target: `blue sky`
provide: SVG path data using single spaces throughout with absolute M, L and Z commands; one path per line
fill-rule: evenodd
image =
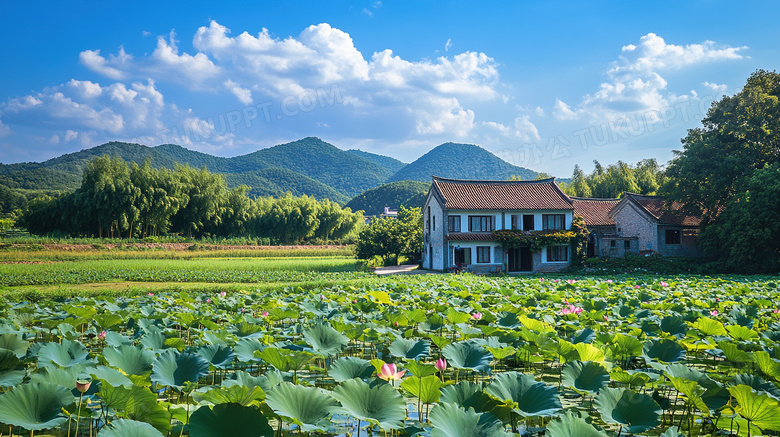
M 639 5 L 625 2 L 436 2 L 346 1 L 324 2 L 134 2 L 126 6 L 113 2 L 29 2 L 0 0 L 0 58 L 0 163 L 40 161 L 114 140 L 136 142 L 151 146 L 170 142 L 218 156 L 235 156 L 309 136 L 317 136 L 343 149 L 357 148 L 409 162 L 447 141 L 478 144 L 513 164 L 568 178 L 576 163 L 589 172 L 595 159 L 606 165 L 621 160 L 633 163 L 648 157 L 667 163 L 687 129 L 694 128 L 713 101 L 738 91 L 755 69 L 776 70 L 780 61 L 780 33 L 774 21 L 780 14 L 780 3 L 767 1 L 741 3 L 720 1 L 660 2 Z

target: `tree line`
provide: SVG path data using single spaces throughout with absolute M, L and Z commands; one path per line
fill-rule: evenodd
M 245 186 L 228 189 L 224 176 L 210 172 L 205 168 L 197 169 L 187 166 L 177 166 L 173 169 L 154 169 L 147 160 L 143 165 L 130 164 L 118 157 L 103 156 L 93 160 L 85 168 L 80 187 L 73 192 L 57 196 L 42 196 L 30 201 L 17 224 L 39 234 L 58 233 L 75 236 L 88 236 L 120 238 L 143 237 L 172 233 L 195 237 L 231 237 L 244 236 L 268 238 L 273 242 L 287 244 L 312 239 L 324 241 L 343 239 L 362 223 L 362 213 L 352 211 L 326 199 L 321 201 L 309 196 L 294 197 L 289 193 L 282 198 L 261 197 L 252 199 L 246 194 L 249 188 Z

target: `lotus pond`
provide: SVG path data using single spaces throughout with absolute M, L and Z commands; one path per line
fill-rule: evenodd
M 572 279 L 547 277 L 478 277 L 466 275 L 422 275 L 385 278 L 365 286 L 345 285 L 308 290 L 293 288 L 268 293 L 231 291 L 219 293 L 169 292 L 130 297 L 78 298 L 0 304 L 0 435 L 113 436 L 268 436 L 305 434 L 323 436 L 372 435 L 469 437 L 519 435 L 569 436 L 646 435 L 776 435 L 780 427 L 780 302 L 777 278 L 629 277 Z

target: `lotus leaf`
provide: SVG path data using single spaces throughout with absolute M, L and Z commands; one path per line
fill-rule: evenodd
M 201 378 L 209 374 L 209 363 L 202 357 L 196 354 L 190 353 L 179 353 L 171 351 L 167 351 L 159 356 L 153 363 L 153 370 L 151 376 L 151 380 L 159 384 L 179 388 L 183 387 L 186 382 L 196 382 Z
M 342 408 L 335 408 L 333 412 L 339 412 L 361 420 L 377 423 L 384 430 L 401 428 L 406 415 L 406 403 L 401 395 L 391 386 L 387 382 L 375 379 L 370 384 L 356 378 L 344 382 L 334 389 L 333 395 L 341 404 Z
M 492 354 L 485 350 L 479 342 L 475 340 L 466 340 L 450 344 L 443 348 L 442 353 L 452 367 L 460 369 L 467 369 L 482 372 L 487 372 L 490 368 L 490 363 L 493 358 Z
M 34 382 L 14 387 L 0 396 L 0 423 L 22 427 L 32 431 L 53 428 L 65 422 L 68 418 L 62 414 L 62 408 L 74 403 L 74 397 L 70 390 L 61 386 L 45 382 Z
M 533 376 L 516 372 L 506 372 L 495 376 L 494 381 L 486 387 L 485 392 L 497 399 L 510 404 L 515 412 L 525 417 L 539 416 L 543 417 L 550 416 L 558 412 L 562 407 L 557 388 L 548 386 L 543 382 L 536 381 Z
M 433 427 L 431 431 L 431 437 L 505 437 L 510 435 L 504 429 L 501 421 L 489 413 L 478 413 L 471 409 L 465 409 L 454 404 L 445 403 L 441 403 L 434 408 L 430 414 L 430 421 Z
M 113 420 L 108 426 L 103 427 L 97 435 L 97 437 L 163 437 L 163 434 L 149 424 L 144 422 L 126 419 Z
M 582 418 L 568 411 L 567 413 L 560 415 L 557 419 L 552 421 L 548 425 L 544 436 L 555 437 L 607 437 L 607 434 L 602 430 L 589 423 Z
M 394 357 L 403 358 L 410 360 L 417 360 L 428 355 L 429 351 L 429 346 L 427 342 L 423 340 L 415 340 L 399 338 L 389 345 L 389 353 Z
M 368 361 L 355 357 L 341 357 L 333 362 L 328 372 L 331 377 L 337 382 L 343 382 L 350 379 L 357 378 L 365 379 L 370 377 L 374 372 L 374 366 Z
M 243 406 L 232 403 L 216 405 L 212 408 L 206 407 L 200 408 L 193 413 L 188 424 L 191 437 L 214 437 L 235 436 L 274 437 L 274 431 L 260 409 L 254 406 Z
M 599 363 L 588 361 L 583 362 L 575 360 L 566 363 L 562 371 L 562 382 L 569 387 L 574 388 L 575 390 L 587 392 L 593 394 L 597 392 L 609 382 L 610 376 L 606 369 Z
M 330 425 L 330 418 L 334 409 L 338 407 L 338 403 L 329 393 L 322 389 L 302 386 L 284 382 L 269 391 L 267 397 L 266 402 L 275 413 L 300 426 L 303 431 L 327 431 Z
M 639 433 L 660 425 L 661 406 L 649 396 L 635 392 L 629 389 L 617 388 L 603 388 L 595 398 L 595 407 L 599 411 L 604 422 L 621 425 L 627 428 L 630 433 Z
M 155 356 L 152 351 L 130 346 L 122 346 L 118 347 L 108 347 L 103 349 L 103 355 L 109 365 L 118 369 L 129 375 L 141 375 L 151 371 Z

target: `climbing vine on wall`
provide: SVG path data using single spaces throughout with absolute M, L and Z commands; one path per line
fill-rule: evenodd
M 493 234 L 495 237 L 496 241 L 500 242 L 503 246 L 508 248 L 529 247 L 532 252 L 537 252 L 548 246 L 569 244 L 576 235 L 575 231 L 558 230 L 524 231 L 520 230 L 494 230 Z

